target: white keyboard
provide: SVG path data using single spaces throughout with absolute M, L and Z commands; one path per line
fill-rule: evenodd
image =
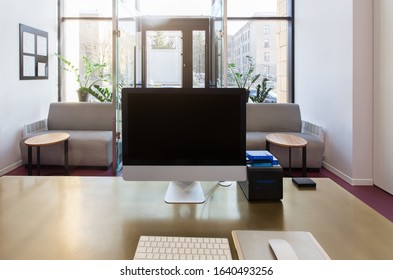
M 141 236 L 138 243 L 134 258 L 134 260 L 231 260 L 232 258 L 229 243 L 227 238 L 211 238 L 189 237 L 157 236 Z

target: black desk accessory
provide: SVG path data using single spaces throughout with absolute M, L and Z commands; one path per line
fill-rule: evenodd
M 292 182 L 296 184 L 299 187 L 303 187 L 314 188 L 316 187 L 316 183 L 311 179 L 306 177 L 294 177 L 293 179 L 292 177 Z

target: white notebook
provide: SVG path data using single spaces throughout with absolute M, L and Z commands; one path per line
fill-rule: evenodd
M 286 240 L 291 246 L 300 260 L 329 260 L 329 257 L 322 247 L 310 232 L 300 231 L 273 231 L 233 230 L 232 235 L 237 253 L 240 260 L 272 260 L 277 259 L 269 243 L 269 239 L 279 239 Z

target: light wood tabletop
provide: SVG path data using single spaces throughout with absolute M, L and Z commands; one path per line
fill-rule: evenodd
M 393 259 L 393 223 L 329 179 L 321 178 L 312 178 L 317 184 L 316 189 L 301 189 L 296 187 L 289 178 L 284 178 L 284 195 L 282 201 L 249 202 L 238 185 L 223 187 L 216 182 L 201 182 L 207 202 L 200 204 L 167 204 L 163 201 L 168 182 L 126 182 L 121 177 L 15 176 L 2 176 L 0 182 L 0 259 L 132 259 L 139 239 L 140 235 L 194 236 L 199 237 L 227 237 L 230 242 L 233 258 L 237 258 L 231 234 L 231 230 L 290 230 L 311 232 L 332 259 Z
M 70 136 L 68 133 L 57 132 L 55 133 L 48 133 L 39 135 L 29 138 L 25 140 L 25 144 L 28 146 L 46 146 L 62 142 L 68 140 Z
M 307 141 L 304 139 L 300 137 L 291 134 L 283 133 L 271 133 L 266 136 L 266 140 L 273 144 L 280 146 L 287 147 L 303 147 L 307 145 Z

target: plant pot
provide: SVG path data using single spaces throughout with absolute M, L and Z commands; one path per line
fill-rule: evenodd
M 89 97 L 89 94 L 88 93 L 83 91 L 80 89 L 78 89 L 77 92 L 79 101 L 82 102 L 87 102 Z

